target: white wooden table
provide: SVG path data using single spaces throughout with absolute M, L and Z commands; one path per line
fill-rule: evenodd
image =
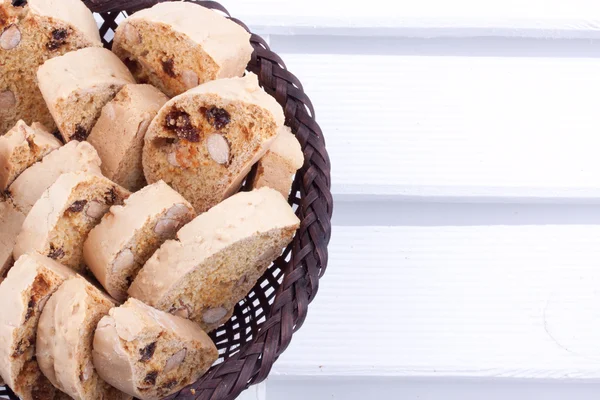
M 600 3 L 596 0 L 422 0 L 416 1 L 222 0 L 232 13 L 265 37 L 303 83 L 316 108 L 318 120 L 325 132 L 333 167 L 333 187 L 336 203 L 329 269 L 305 325 L 275 367 L 267 383 L 249 391 L 241 398 L 262 400 L 331 399 L 596 399 L 600 394 Z

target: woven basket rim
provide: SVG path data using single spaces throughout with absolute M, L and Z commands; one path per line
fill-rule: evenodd
M 274 363 L 290 344 L 293 335 L 304 323 L 309 305 L 317 294 L 320 279 L 325 272 L 328 260 L 328 246 L 331 234 L 331 219 L 333 211 L 333 200 L 331 192 L 330 162 L 322 132 L 315 119 L 315 110 L 300 81 L 286 67 L 283 61 L 260 36 L 253 34 L 243 22 L 231 17 L 226 8 L 216 1 L 186 0 L 219 11 L 251 33 L 251 41 L 254 51 L 247 69 L 256 74 L 262 87 L 277 100 L 284 110 L 286 122 L 301 144 L 305 159 L 305 164 L 296 175 L 289 200 L 290 204 L 297 207 L 296 212 L 302 223 L 291 244 L 274 266 L 281 269 L 280 283 L 269 278 L 276 290 L 268 304 L 260 306 L 269 310 L 261 323 L 253 322 L 252 340 L 234 350 L 227 349 L 222 363 L 214 366 L 198 382 L 167 398 L 174 399 L 233 400 L 244 390 L 266 379 Z M 166 0 L 82 0 L 92 11 L 100 14 L 104 20 L 100 33 L 103 38 L 110 29 L 116 29 L 116 17 L 123 12 L 130 13 L 156 4 Z M 0 393 L 12 399 L 18 399 L 7 386 Z M 264 289 L 258 284 L 252 291 L 260 293 Z

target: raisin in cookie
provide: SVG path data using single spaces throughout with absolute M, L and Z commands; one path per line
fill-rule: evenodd
M 31 210 L 25 220 L 21 231 L 17 238 L 13 254 L 16 259 L 23 254 L 31 252 L 37 252 L 56 260 L 69 267 L 79 272 L 85 272 L 85 265 L 83 259 L 83 244 L 92 228 L 96 226 L 112 205 L 123 203 L 129 192 L 104 177 L 81 172 L 62 174 L 50 188 L 46 190 Z
M 41 196 L 62 174 L 70 172 L 85 172 L 97 175 L 102 175 L 100 167 L 101 161 L 95 149 L 89 143 L 85 142 L 72 141 L 55 151 L 49 154 L 40 161 L 24 171 L 10 186 L 6 194 L 10 202 L 20 211 L 27 215 L 35 203 Z
M 37 76 L 40 90 L 65 142 L 72 140 L 84 141 L 90 133 L 104 106 L 111 100 L 124 85 L 135 82 L 125 65 L 109 50 L 102 48 L 87 48 L 76 51 L 48 60 L 38 69 Z
M 30 127 L 21 120 L 16 125 L 3 136 L 0 136 L 0 190 L 4 191 L 24 170 L 40 160 L 49 153 L 59 148 L 62 144 L 42 125 L 38 123 L 33 123 Z
M 254 50 L 249 42 L 250 34 L 236 23 L 211 10 L 190 2 L 168 2 L 137 12 L 121 23 L 115 34 L 113 50 L 130 68 L 138 82 L 149 82 L 171 97 L 178 95 L 189 89 L 211 80 L 242 76 Z
M 157 400 L 176 392 L 200 378 L 218 358 L 218 352 L 214 344 L 206 334 L 198 325 L 190 321 L 162 312 L 131 298 L 126 303 L 109 311 L 109 315 L 100 320 L 94 337 L 93 352 L 94 365 L 102 378 L 122 391 L 143 400 Z
M 252 187 L 256 189 L 263 187 L 269 187 L 279 191 L 286 199 L 290 194 L 293 178 L 298 169 L 302 167 L 304 159 L 300 144 L 289 128 L 284 125 L 279 135 L 265 155 L 258 163 L 256 173 L 252 182 Z
M 300 222 L 279 192 L 269 188 L 263 188 L 250 192 L 238 193 L 195 219 L 178 231 L 177 240 L 166 241 L 143 267 L 129 290 L 130 295 L 154 307 L 198 322 L 204 330 L 211 331 L 223 323 L 231 316 L 234 307 L 250 290 L 271 263 L 291 240 Z
M 40 317 L 37 331 L 36 348 L 37 361 L 41 370 L 54 386 L 76 400 L 91 400 L 106 399 L 115 400 L 132 398 L 108 384 L 99 377 L 94 368 L 92 358 L 92 347 L 94 332 L 100 319 L 106 315 L 115 304 L 113 300 L 108 297 L 81 277 L 75 277 L 64 282 L 48 300 Z
M 37 68 L 47 60 L 74 50 L 89 47 L 101 47 L 102 45 L 93 15 L 80 0 L 29 0 L 24 6 L 13 6 L 11 1 L 5 0 L 0 2 L 0 74 L 0 135 L 4 133 L 20 119 L 29 124 L 37 121 L 52 129 L 56 127 L 36 82 Z
M 2 282 L 12 265 L 14 260 L 12 255 L 17 235 L 21 231 L 22 225 L 25 219 L 26 215 L 16 210 L 12 204 L 8 202 L 2 201 L 0 203 L 0 282 Z
M 125 85 L 113 100 L 104 106 L 101 115 L 87 140 L 96 148 L 102 161 L 102 171 L 105 176 L 131 191 L 136 191 L 142 188 L 146 183 L 143 172 L 142 163 L 142 150 L 145 136 L 148 126 L 159 110 L 169 100 L 162 92 L 150 85 Z
M 39 317 L 49 296 L 58 289 L 64 280 L 74 275 L 72 271 L 56 262 L 40 255 L 34 254 L 28 254 L 18 259 L 6 278 L 0 285 L 0 353 L 0 374 L 4 380 L 22 400 L 49 399 L 56 398 L 56 390 L 40 371 L 36 358 L 35 346 L 36 342 L 36 333 Z
M 251 168 L 266 152 L 285 122 L 282 109 L 276 101 L 259 87 L 256 75 L 250 74 L 243 78 L 223 79 L 206 83 L 170 100 L 160 111 L 149 127 L 146 137 L 143 158 L 144 173 L 148 182 L 152 183 L 162 179 L 185 197 L 200 214 L 237 191 Z
M 159 181 L 130 196 L 123 206 L 115 206 L 104 216 L 100 224 L 91 231 L 84 245 L 84 257 L 86 264 L 110 295 L 123 302 L 127 297 L 127 290 L 140 269 L 164 241 L 174 238 L 179 228 L 190 221 L 195 217 L 194 209 L 183 197 L 163 182 Z

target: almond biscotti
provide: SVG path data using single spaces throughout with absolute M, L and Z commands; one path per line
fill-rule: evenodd
M 84 245 L 84 257 L 86 264 L 110 295 L 121 302 L 127 299 L 127 290 L 140 269 L 164 241 L 174 238 L 179 228 L 190 221 L 195 217 L 194 209 L 183 197 L 163 182 L 160 181 L 133 194 L 126 200 L 124 205 L 112 207 L 99 224 L 90 233 Z
M 263 188 L 250 192 L 238 193 L 201 215 L 178 231 L 177 240 L 166 241 L 141 270 L 128 292 L 131 296 L 159 309 L 196 321 L 207 332 L 218 327 L 230 317 L 236 304 L 249 292 L 266 269 L 292 239 L 300 221 L 280 193 L 270 188 Z
M 0 58 L 2 67 L 0 71 L 0 136 L 21 119 L 30 124 L 37 121 L 52 129 L 56 126 L 36 83 L 36 73 L 39 66 L 49 59 L 77 49 L 102 45 L 96 24 L 92 14 L 80 0 L 29 0 L 24 6 L 13 6 L 11 1 L 5 0 L 0 2 Z
M 16 260 L 22 255 L 31 252 L 36 252 L 47 256 L 79 272 L 85 272 L 85 266 L 83 258 L 83 244 L 89 233 L 100 221 L 102 217 L 112 205 L 122 204 L 129 192 L 104 177 L 81 172 L 62 174 L 49 189 L 45 191 L 26 217 L 21 231 L 17 238 L 13 254 Z
M 0 190 L 4 191 L 24 170 L 40 160 L 49 153 L 59 148 L 62 144 L 42 125 L 38 123 L 33 123 L 30 127 L 21 120 L 16 125 L 3 136 L 0 136 Z
M 250 34 L 240 26 L 213 11 L 191 2 L 166 2 L 135 13 L 120 24 L 115 33 L 113 50 L 130 68 L 138 82 L 148 82 L 160 89 L 171 98 L 201 84 L 216 79 L 242 76 L 254 50 L 249 42 Z
M 58 398 L 57 391 L 41 372 L 36 361 L 36 332 L 39 318 L 46 302 L 52 293 L 56 291 L 64 280 L 74 275 L 71 270 L 52 260 L 37 254 L 28 254 L 18 259 L 6 278 L 0 285 L 0 353 L 0 374 L 4 380 L 22 400 L 51 399 Z
M 11 203 L 4 201 L 0 201 L 0 283 L 2 282 L 12 265 L 14 260 L 12 255 L 17 236 L 21 230 L 26 215 L 16 210 Z
M 134 79 L 125 65 L 109 50 L 102 48 L 84 48 L 47 61 L 36 71 L 40 90 L 65 142 L 72 140 L 82 141 L 87 139 L 103 108 L 117 93 L 126 84 L 135 83 Z
M 100 399 L 123 400 L 132 398 L 108 384 L 99 377 L 94 368 L 92 358 L 92 346 L 94 333 L 98 323 L 116 303 L 81 277 L 74 277 L 64 282 L 48 300 L 41 314 L 37 330 L 36 349 L 37 359 L 40 369 L 53 385 L 76 400 L 96 400 Z
M 100 167 L 101 161 L 95 149 L 89 143 L 85 142 L 72 141 L 55 151 L 49 154 L 40 161 L 24 171 L 10 186 L 6 194 L 12 204 L 20 211 L 26 215 L 41 196 L 62 174 L 70 172 L 84 172 L 97 175 L 102 175 Z
M 162 92 L 150 85 L 126 85 L 102 110 L 100 117 L 91 132 L 87 140 L 95 147 L 102 161 L 102 173 L 108 178 L 131 191 L 136 191 L 142 188 L 146 183 L 142 166 L 142 150 L 146 132 L 152 120 L 160 109 L 169 99 Z
M 256 174 L 252 182 L 252 188 L 257 189 L 263 187 L 270 187 L 280 192 L 285 198 L 289 197 L 294 176 L 298 169 L 302 167 L 304 159 L 300 144 L 288 126 L 284 126 L 279 135 L 265 155 L 257 164 Z
M 151 124 L 146 135 L 143 157 L 144 172 L 148 182 L 152 183 L 162 179 L 190 201 L 198 213 L 205 211 L 236 192 L 253 165 L 263 156 L 277 136 L 284 122 L 282 107 L 259 86 L 256 75 L 249 74 L 243 78 L 223 79 L 206 83 L 170 100 L 160 111 Z
M 93 346 L 93 354 L 94 364 L 100 376 L 107 382 L 124 392 L 143 400 L 157 400 L 176 392 L 200 378 L 218 358 L 218 352 L 214 344 L 206 334 L 198 325 L 190 321 L 162 312 L 130 298 L 126 303 L 119 307 L 110 310 L 109 315 L 101 319 L 95 334 Z

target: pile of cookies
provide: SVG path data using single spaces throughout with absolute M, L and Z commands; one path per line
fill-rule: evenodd
M 285 123 L 282 107 L 259 86 L 257 76 L 244 72 L 252 52 L 247 31 L 214 11 L 190 2 L 166 2 L 133 14 L 120 24 L 115 34 L 112 52 L 103 48 L 94 17 L 80 0 L 32 0 L 20 5 L 0 0 L 0 273 L 0 377 L 23 399 L 159 399 L 178 391 L 200 378 L 218 358 L 218 351 L 207 334 L 231 318 L 235 305 L 244 297 L 292 239 L 300 223 L 287 201 L 294 175 L 304 162 L 300 145 Z M 239 192 L 244 179 L 251 191 Z M 257 173 L 247 177 L 254 165 Z

